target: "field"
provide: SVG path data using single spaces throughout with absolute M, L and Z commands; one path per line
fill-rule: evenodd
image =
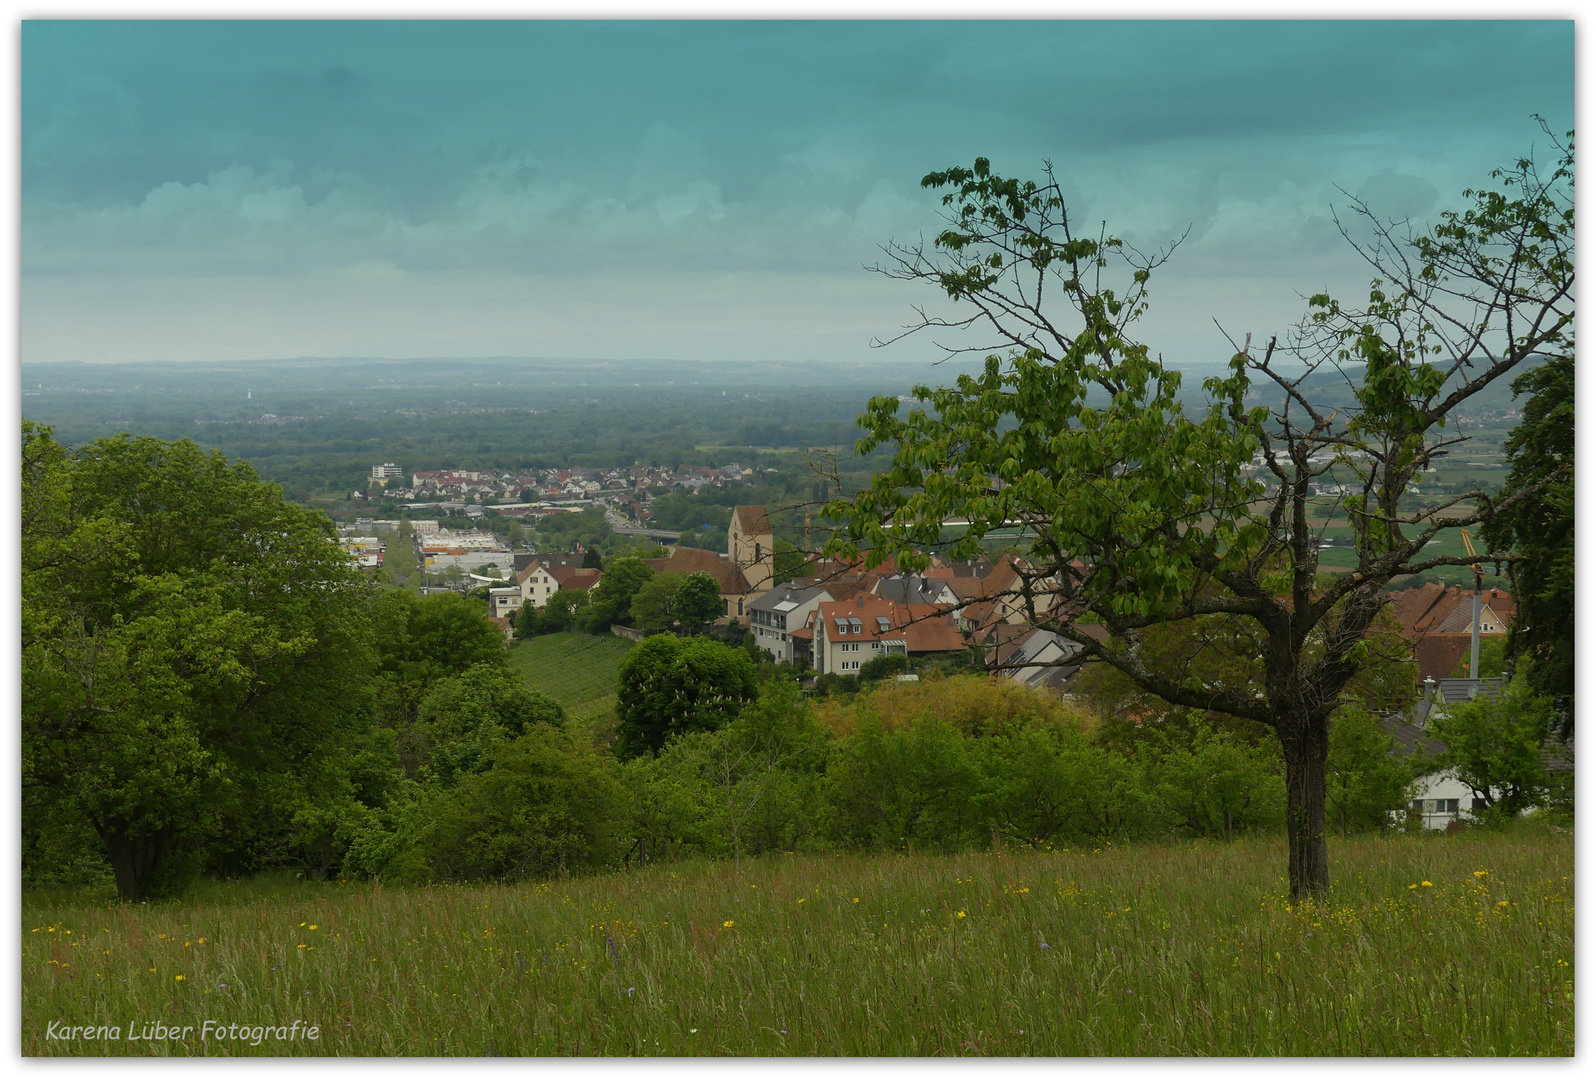
M 1574 1051 L 1573 837 L 1523 826 L 1511 832 L 1333 842 L 1334 892 L 1322 906 L 1291 906 L 1283 896 L 1283 841 L 924 856 L 786 857 L 743 865 L 691 863 L 585 879 L 414 891 L 281 880 L 204 887 L 181 901 L 130 907 L 86 897 L 23 895 L 21 1043 L 24 1054 L 249 1055 L 1569 1055 Z M 49 1024 L 113 1026 L 122 1038 L 51 1039 Z M 220 1021 L 227 1034 L 202 1036 L 205 1020 Z M 284 1028 L 239 1035 L 227 1024 Z
M 635 643 L 618 637 L 566 632 L 519 640 L 508 646 L 509 663 L 532 688 L 555 699 L 574 717 L 609 711 L 614 707 L 619 663 Z

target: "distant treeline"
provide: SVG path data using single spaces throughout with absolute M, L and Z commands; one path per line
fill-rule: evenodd
M 441 401 L 455 391 L 424 395 L 409 389 L 381 408 L 328 393 L 277 394 L 278 400 L 219 401 L 214 397 L 170 397 L 153 390 L 110 395 L 39 391 L 25 401 L 29 414 L 52 426 L 62 442 L 72 446 L 122 432 L 172 439 L 189 438 L 206 448 L 250 461 L 262 476 L 282 484 L 291 498 L 363 488 L 373 464 L 393 460 L 409 471 L 453 468 L 523 470 L 590 467 L 716 465 L 738 460 L 750 465 L 760 449 L 791 448 L 851 449 L 858 432 L 854 423 L 869 394 L 823 390 L 725 397 L 703 388 L 660 387 L 605 389 L 599 401 L 531 405 L 527 391 L 505 392 L 518 403 L 475 412 Z

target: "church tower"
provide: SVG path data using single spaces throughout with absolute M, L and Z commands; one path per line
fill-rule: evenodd
M 774 537 L 765 506 L 743 506 L 734 507 L 728 533 L 728 557 L 743 573 L 752 590 L 768 589 L 774 576 Z

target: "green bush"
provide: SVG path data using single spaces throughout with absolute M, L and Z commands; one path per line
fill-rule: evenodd
M 608 759 L 574 744 L 568 734 L 541 722 L 519 738 L 500 747 L 492 768 L 465 780 L 455 789 L 435 795 L 417 848 L 420 858 L 410 865 L 425 869 L 430 881 L 512 881 L 608 865 L 619 860 L 625 795 Z
M 1249 832 L 1279 830 L 1284 823 L 1286 797 L 1283 766 L 1277 744 L 1271 740 L 1252 743 L 1230 731 L 1198 723 L 1187 742 L 1167 745 L 1146 755 L 1149 787 L 1161 806 L 1172 814 L 1179 830 L 1202 837 L 1230 839 Z
M 562 727 L 567 719 L 563 708 L 551 698 L 530 689 L 516 674 L 497 666 L 481 665 L 435 684 L 421 702 L 416 726 L 427 766 L 440 784 L 447 786 L 468 774 L 491 768 L 495 749 L 507 739 L 517 738 L 539 723 Z
M 969 750 L 967 739 L 948 723 L 924 723 L 889 732 L 877 717 L 866 716 L 852 736 L 838 743 L 827 773 L 826 782 L 832 835 L 845 846 L 883 849 L 951 850 L 981 838 L 983 829 L 976 799 L 980 786 L 980 771 Z

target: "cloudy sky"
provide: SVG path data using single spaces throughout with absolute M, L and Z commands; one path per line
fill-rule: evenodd
M 1030 176 L 1051 159 L 1076 214 L 1147 248 L 1190 234 L 1155 285 L 1143 336 L 1176 364 L 1224 359 L 1215 319 L 1237 333 L 1284 330 L 1302 311 L 1300 296 L 1326 287 L 1355 297 L 1368 278 L 1330 219 L 1341 188 L 1389 216 L 1425 219 L 1544 138 L 1530 114 L 1564 131 L 1574 117 L 1573 22 L 603 22 L 28 22 L 21 33 L 21 336 L 23 360 L 201 360 L 331 356 L 541 356 L 605 358 L 923 360 L 935 351 L 927 340 L 871 351 L 932 295 L 863 271 L 882 243 L 935 232 L 936 199 L 917 185 L 923 173 L 986 155 L 997 171 Z

